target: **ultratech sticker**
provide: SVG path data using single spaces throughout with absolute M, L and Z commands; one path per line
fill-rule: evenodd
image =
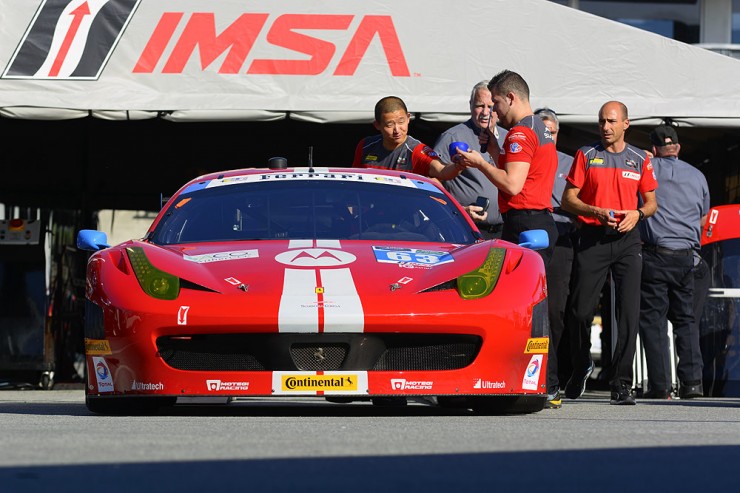
M 113 354 L 108 340 L 104 340 L 92 339 L 85 338 L 85 353 L 88 355 L 106 355 Z
M 549 347 L 549 337 L 544 337 L 542 338 L 532 338 L 528 339 L 526 347 L 524 353 L 528 354 L 533 353 L 547 354 Z
M 367 372 L 327 372 L 320 374 L 313 372 L 273 372 L 273 393 L 278 394 L 292 394 L 315 395 L 319 392 L 323 394 L 367 394 Z
M 489 381 L 478 378 L 475 382 L 473 386 L 474 389 L 505 389 L 506 385 L 505 381 L 497 382 L 499 381 Z
M 147 382 L 143 382 L 134 380 L 131 386 L 131 390 L 142 391 L 142 390 L 151 391 L 159 391 L 164 390 L 164 384 L 160 382 L 156 383 Z

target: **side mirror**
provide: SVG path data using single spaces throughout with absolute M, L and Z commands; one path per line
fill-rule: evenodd
M 90 251 L 97 251 L 111 246 L 107 242 L 107 236 L 105 232 L 94 230 L 85 229 L 79 231 L 77 238 L 77 248 L 81 250 Z
M 549 245 L 549 237 L 546 230 L 538 229 L 536 230 L 530 230 L 520 233 L 519 238 L 519 245 L 523 247 L 535 250 L 546 249 Z

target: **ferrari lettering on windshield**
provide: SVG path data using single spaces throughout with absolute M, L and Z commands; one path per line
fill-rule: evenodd
M 267 13 L 243 13 L 219 32 L 216 27 L 225 23 L 211 12 L 195 12 L 188 15 L 184 12 L 164 12 L 149 38 L 133 71 L 135 73 L 153 73 L 165 54 L 170 53 L 160 71 L 166 74 L 181 74 L 195 53 L 199 54 L 200 69 L 205 70 L 214 63 L 221 63 L 216 69 L 219 74 L 284 75 L 320 75 L 333 65 L 333 76 L 353 76 L 375 39 L 380 42 L 390 74 L 396 77 L 410 77 L 410 72 L 392 18 L 386 15 L 364 15 L 356 22 L 353 14 L 283 14 L 273 18 Z M 335 31 L 344 35 L 344 43 L 335 43 L 318 36 L 327 31 Z M 296 55 L 283 58 L 272 58 L 265 55 L 277 52 L 275 46 Z M 251 61 L 246 61 L 253 54 Z

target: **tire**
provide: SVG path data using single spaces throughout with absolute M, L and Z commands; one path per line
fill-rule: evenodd
M 86 395 L 85 402 L 88 410 L 96 414 L 105 415 L 148 415 L 157 414 L 162 410 L 174 406 L 176 402 L 177 397 L 143 396 L 112 396 L 108 397 L 92 396 Z
M 525 396 L 492 396 L 470 397 L 470 406 L 474 412 L 481 414 L 494 415 L 517 414 L 528 414 L 543 411 L 546 400 L 546 395 L 529 395 Z
M 44 390 L 52 390 L 55 383 L 54 376 L 55 376 L 54 371 L 45 371 L 41 373 L 39 380 L 39 387 Z

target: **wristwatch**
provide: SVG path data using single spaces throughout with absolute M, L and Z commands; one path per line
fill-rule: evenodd
M 638 222 L 641 221 L 643 221 L 645 219 L 645 215 L 643 211 L 640 209 L 637 210 L 639 217 Z

